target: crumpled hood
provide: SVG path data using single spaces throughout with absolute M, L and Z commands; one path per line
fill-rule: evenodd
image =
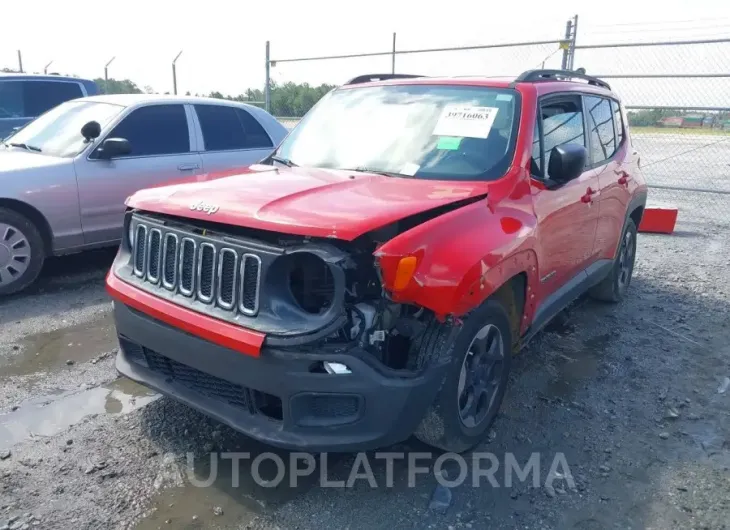
M 235 175 L 221 178 L 215 175 L 197 177 L 198 182 L 187 183 L 143 190 L 128 198 L 127 205 L 136 209 L 233 225 L 315 237 L 328 237 L 351 240 L 367 232 L 412 215 L 454 202 L 485 194 L 488 187 L 487 182 L 451 182 L 381 176 L 376 174 L 301 167 L 290 168 L 255 165 Z

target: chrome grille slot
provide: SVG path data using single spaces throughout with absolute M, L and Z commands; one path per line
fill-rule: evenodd
M 253 315 L 257 313 L 258 309 L 261 267 L 261 261 L 259 257 L 253 254 L 244 254 L 242 259 L 241 268 L 240 302 L 239 307 L 240 311 L 247 315 Z
M 164 238 L 163 253 L 163 270 L 162 283 L 164 287 L 170 290 L 174 289 L 176 285 L 178 276 L 177 272 L 178 260 L 178 238 L 176 234 L 171 233 L 167 233 Z
M 236 293 L 235 286 L 237 282 L 237 273 L 238 255 L 233 249 L 225 248 L 221 250 L 218 261 L 218 268 L 217 277 L 218 291 L 217 302 L 219 307 L 230 310 L 235 306 Z
M 133 259 L 134 267 L 133 266 L 134 274 L 140 277 L 144 277 L 145 273 L 145 264 L 147 249 L 147 227 L 144 225 L 138 225 L 135 231 L 135 242 Z
M 193 296 L 195 277 L 195 266 L 196 242 L 192 239 L 186 237 L 182 239 L 179 263 L 179 292 L 186 296 Z
M 216 249 L 212 244 L 205 242 L 200 245 L 198 256 L 197 273 L 197 282 L 198 288 L 197 295 L 199 300 L 205 303 L 209 303 L 213 300 L 214 294 L 214 284 L 216 272 L 215 262 L 216 258 Z
M 136 280 L 153 292 L 155 288 L 168 290 L 167 297 L 181 305 L 189 305 L 196 301 L 211 305 L 211 310 L 254 316 L 258 313 L 262 271 L 261 257 L 237 242 L 207 236 L 191 229 L 187 230 L 165 225 L 153 225 L 137 220 L 134 231 L 131 254 L 131 267 Z
M 149 231 L 148 251 L 147 280 L 155 284 L 159 283 L 160 275 L 160 262 L 162 254 L 161 250 L 162 244 L 162 236 L 160 230 L 155 228 Z

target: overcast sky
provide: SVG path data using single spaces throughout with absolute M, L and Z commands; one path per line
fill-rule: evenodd
M 133 79 L 141 88 L 148 85 L 160 92 L 172 91 L 171 61 L 180 49 L 184 50 L 178 62 L 178 90 L 205 93 L 214 89 L 230 95 L 263 86 L 265 41 L 271 41 L 271 59 L 391 50 L 393 31 L 397 32 L 397 48 L 408 49 L 558 39 L 563 36 L 566 19 L 579 14 L 578 43 L 584 43 L 730 37 L 730 14 L 726 0 L 614 0 L 608 3 L 583 0 L 522 0 L 504 3 L 481 0 L 418 1 L 414 0 L 372 0 L 368 2 L 269 0 L 252 2 L 209 0 L 204 2 L 157 0 L 125 0 L 121 2 L 73 3 L 55 0 L 3 2 L 0 38 L 0 67 L 17 68 L 17 49 L 22 50 L 24 71 L 42 72 L 45 64 L 53 60 L 49 71 L 101 78 L 105 64 L 112 56 L 117 56 L 109 68 L 109 77 Z M 484 51 L 397 56 L 396 70 L 430 74 L 510 74 L 541 65 L 560 66 L 560 53 L 555 44 Z M 697 71 L 730 70 L 730 43 L 685 51 L 659 52 L 655 49 L 617 59 L 612 53 L 582 51 L 575 64 L 595 73 L 614 73 L 617 66 L 634 71 L 693 67 Z M 359 73 L 390 71 L 390 57 L 277 64 L 271 75 L 274 80 L 340 83 Z

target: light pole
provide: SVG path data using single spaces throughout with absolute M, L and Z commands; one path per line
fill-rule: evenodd
M 22 57 L 21 50 L 17 50 L 18 62 L 19 68 L 19 72 L 21 73 L 25 72 L 23 70 Z
M 104 68 L 105 84 L 105 89 L 107 93 L 109 93 L 108 76 L 108 68 L 111 63 L 115 60 L 115 56 L 114 56 L 107 62 Z
M 176 68 L 176 62 L 182 53 L 182 49 L 177 55 L 172 62 L 173 84 L 173 91 L 174 95 L 177 95 L 177 89 Z
M 45 64 L 44 70 L 44 74 L 47 74 L 49 66 L 53 63 L 53 60 L 51 60 L 46 66 Z

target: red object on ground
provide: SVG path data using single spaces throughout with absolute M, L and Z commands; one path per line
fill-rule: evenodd
M 675 207 L 653 207 L 647 206 L 643 214 L 641 222 L 638 228 L 639 232 L 647 232 L 671 234 L 674 230 L 678 215 L 678 209 Z

